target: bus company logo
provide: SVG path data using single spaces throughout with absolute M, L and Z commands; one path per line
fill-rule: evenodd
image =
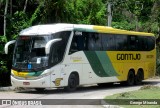
M 81 62 L 82 61 L 82 57 L 72 57 L 71 55 L 70 60 L 72 60 L 74 62 Z
M 141 58 L 141 54 L 117 54 L 117 60 L 140 60 Z

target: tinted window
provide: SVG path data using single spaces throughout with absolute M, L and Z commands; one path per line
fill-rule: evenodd
M 73 38 L 71 43 L 70 52 L 69 51 L 70 54 L 75 52 L 87 49 L 87 35 L 86 37 L 87 33 L 76 31 L 75 30 Z
M 116 49 L 116 46 L 114 40 L 115 42 L 115 36 L 111 34 L 102 34 L 102 46 L 104 51 L 111 51 Z
M 149 50 L 153 50 L 155 47 L 155 38 L 153 37 L 147 37 L 148 49 Z
M 136 51 L 137 50 L 138 40 L 137 36 L 128 36 L 128 50 L 131 51 Z
M 100 51 L 102 48 L 101 41 L 101 37 L 98 33 L 94 33 L 84 32 L 75 31 L 74 34 L 71 44 L 71 45 L 70 49 L 69 54 L 71 54 L 75 52 L 84 50 L 86 51 L 90 50 L 88 51 Z
M 137 50 L 140 51 L 144 51 L 148 50 L 147 39 L 147 37 L 138 37 L 138 40 L 137 47 L 138 45 Z
M 127 50 L 132 51 L 132 50 L 135 51 L 149 51 L 154 49 L 155 45 L 155 38 L 154 37 L 146 36 L 138 36 L 140 37 L 136 36 L 127 36 L 130 38 L 128 39 L 129 45 L 129 49 Z
M 65 51 L 68 41 L 69 37 L 71 32 L 69 31 L 63 31 L 65 32 L 60 32 L 53 35 L 57 38 L 61 38 L 62 40 L 52 44 L 51 48 L 50 59 L 50 64 L 53 65 L 54 65 L 62 61 L 63 59 L 63 58 Z
M 100 34 L 96 33 L 89 33 L 88 38 L 89 39 L 88 42 L 88 50 L 93 51 L 98 51 L 102 50 L 101 38 Z
M 51 48 L 51 53 L 50 57 L 51 55 L 50 62 L 53 66 L 54 65 L 60 62 L 61 61 L 62 61 L 64 51 L 63 53 L 63 50 L 61 48 L 63 47 L 61 42 L 57 42 L 53 44 Z
M 70 54 L 74 52 L 83 50 L 86 51 L 149 51 L 154 49 L 155 45 L 155 38 L 150 36 L 138 36 L 130 35 L 112 34 L 102 33 L 84 32 L 75 31 L 72 41 L 70 50 Z
M 128 50 L 128 45 L 127 36 L 125 35 L 115 35 L 115 40 L 116 50 L 119 51 L 124 51 Z

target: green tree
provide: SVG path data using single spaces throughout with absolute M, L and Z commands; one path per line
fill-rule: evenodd
M 45 4 L 43 9 L 44 9 L 42 13 L 43 13 L 43 21 L 46 23 L 53 23 L 58 22 L 69 23 L 73 23 L 90 24 L 99 24 L 104 25 L 106 22 L 105 14 L 106 12 L 105 4 L 101 1 L 103 0 L 62 0 L 56 1 L 46 0 L 44 4 Z

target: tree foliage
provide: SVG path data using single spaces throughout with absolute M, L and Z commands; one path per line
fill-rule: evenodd
M 158 38 L 160 34 L 160 0 L 16 0 L 13 2 L 12 0 L 8 0 L 8 10 L 6 11 L 6 15 L 4 15 L 6 4 L 6 0 L 0 0 L 0 18 L 3 19 L 6 17 L 6 33 L 4 33 L 4 29 L 5 29 L 3 25 L 4 24 L 3 20 L 0 20 L 1 25 L 0 26 L 0 51 L 1 55 L 3 53 L 3 49 L 5 42 L 16 38 L 21 30 L 30 26 L 38 24 L 57 23 L 68 23 L 83 24 L 102 25 L 106 25 L 107 23 L 107 6 L 108 2 L 112 2 L 112 27 L 117 28 L 129 30 L 134 30 L 155 33 L 157 38 L 157 43 L 160 41 L 160 38 Z M 5 65 L 3 61 L 3 64 L 1 61 L 5 60 L 1 57 L 0 59 L 1 64 L 0 65 Z M 159 50 L 160 48 L 160 44 L 156 44 Z
M 112 15 L 113 19 L 112 22 L 112 26 L 118 28 L 130 30 L 136 30 L 136 21 L 138 26 L 138 31 L 141 31 L 157 33 L 159 25 L 160 25 L 160 0 L 105 0 L 16 0 L 15 2 L 11 2 L 11 0 L 9 0 L 9 8 L 6 16 L 7 16 L 7 26 L 6 34 L 7 40 L 10 40 L 14 38 L 18 35 L 19 31 L 29 26 L 35 25 L 37 24 L 56 23 L 60 22 L 61 23 L 71 23 L 99 25 L 106 25 L 107 23 L 107 3 L 110 2 L 112 3 Z M 2 18 L 4 18 L 4 13 L 6 0 L 1 0 L 0 3 L 0 9 L 1 7 L 0 16 Z M 3 31 L 4 27 L 0 26 L 1 31 Z M 3 32 L 0 32 L 0 35 L 3 35 Z

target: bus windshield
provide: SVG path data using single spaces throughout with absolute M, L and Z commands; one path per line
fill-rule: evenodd
M 45 54 L 45 46 L 49 40 L 53 39 L 50 35 L 46 36 L 20 36 L 17 40 L 14 53 L 13 60 L 13 67 L 20 69 L 34 69 L 48 66 L 48 55 Z
M 71 32 L 69 31 L 61 31 L 63 32 L 58 32 L 53 34 L 47 35 L 36 35 L 26 36 L 22 35 L 18 37 L 16 42 L 13 57 L 12 67 L 16 70 L 21 71 L 30 71 L 28 72 L 34 71 L 38 71 L 43 70 L 43 69 L 48 67 L 49 66 L 53 66 L 59 63 L 63 60 L 63 56 L 65 52 L 66 47 L 68 42 L 69 37 Z M 56 42 L 56 43 L 52 45 L 51 49 L 51 53 L 50 53 L 46 55 L 45 51 L 45 47 L 48 42 L 54 39 L 62 39 L 62 41 Z

